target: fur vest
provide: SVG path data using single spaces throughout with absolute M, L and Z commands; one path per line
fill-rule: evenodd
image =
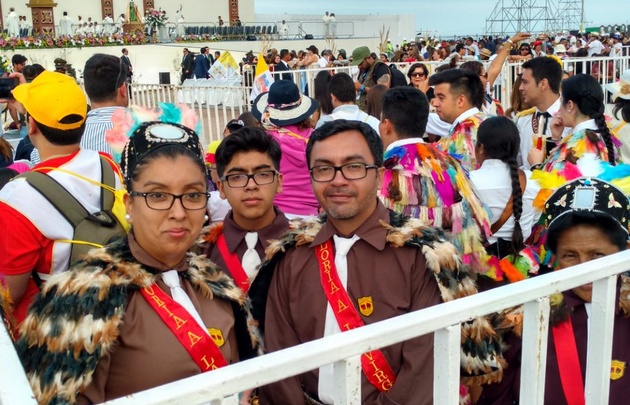
M 438 285 L 444 302 L 472 295 L 477 293 L 476 284 L 468 268 L 460 263 L 456 249 L 448 240 L 441 229 L 428 226 L 425 221 L 406 217 L 390 210 L 390 222 L 381 224 L 388 230 L 387 237 L 388 244 L 393 247 L 413 247 L 422 250 L 426 258 L 426 265 L 433 274 Z M 474 319 L 462 324 L 461 351 L 461 382 L 467 385 L 477 385 L 500 381 L 505 365 L 501 350 L 501 341 L 488 320 L 484 317 Z M 259 323 L 260 330 L 264 332 L 264 325 L 267 294 L 275 267 L 287 251 L 293 247 L 306 245 L 312 242 L 326 220 L 325 215 L 321 217 L 291 222 L 290 230 L 283 238 L 272 243 L 267 250 L 267 255 L 249 292 L 252 300 L 252 313 Z
M 95 249 L 68 271 L 53 278 L 46 283 L 21 327 L 17 350 L 38 402 L 42 404 L 73 404 L 76 400 L 76 395 L 91 383 L 93 374 L 100 359 L 114 348 L 119 334 L 119 327 L 124 320 L 128 294 L 153 284 L 158 274 L 135 261 L 125 238 L 101 249 Z M 234 309 L 235 322 L 241 326 L 236 329 L 249 330 L 249 336 L 238 336 L 238 345 L 241 359 L 251 358 L 260 353 L 262 348 L 249 311 L 249 302 L 228 276 L 203 256 L 187 253 L 189 269 L 181 275 L 209 299 L 216 297 L 231 302 Z M 46 364 L 57 366 L 53 367 L 41 367 Z

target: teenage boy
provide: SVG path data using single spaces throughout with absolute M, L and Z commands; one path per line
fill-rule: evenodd
M 219 178 L 217 183 L 221 198 L 227 199 L 232 208 L 223 221 L 210 227 L 204 237 L 208 244 L 204 251 L 210 259 L 225 270 L 246 293 L 256 275 L 262 258 L 270 240 L 277 239 L 287 231 L 289 226 L 287 218 L 273 203 L 275 197 L 282 189 L 283 176 L 279 172 L 281 153 L 280 145 L 261 129 L 253 127 L 245 127 L 236 131 L 224 139 L 216 152 L 216 168 Z

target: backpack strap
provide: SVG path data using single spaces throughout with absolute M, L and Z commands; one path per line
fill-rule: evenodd
M 110 186 L 112 189 L 116 189 L 116 175 L 107 158 L 99 155 L 100 159 L 101 169 L 101 182 L 106 185 Z M 114 193 L 101 187 L 101 210 L 112 210 L 115 200 Z

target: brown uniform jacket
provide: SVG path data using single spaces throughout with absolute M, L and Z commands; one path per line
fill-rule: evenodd
M 247 248 L 245 237 L 248 231 L 241 228 L 233 221 L 232 210 L 226 216 L 222 223 L 213 224 L 206 232 L 205 240 L 209 243 L 204 247 L 203 253 L 222 269 L 227 274 L 233 278 L 230 271 L 225 262 L 216 243 L 216 239 L 222 231 L 225 238 L 230 253 L 235 253 L 241 262 Z M 280 238 L 289 228 L 289 222 L 284 213 L 274 206 L 276 214 L 274 221 L 268 226 L 258 231 L 258 241 L 255 248 L 261 259 L 264 258 L 265 250 L 269 245 L 270 241 Z
M 368 316 L 361 315 L 363 322 L 369 324 L 440 303 L 440 292 L 431 272 L 426 268 L 425 258 L 421 250 L 408 247 L 394 248 L 386 243 L 387 230 L 378 221 L 389 222 L 389 212 L 379 203 L 376 212 L 355 232 L 361 239 L 355 243 L 348 255 L 348 294 L 359 312 L 357 300 L 362 297 L 371 297 L 373 304 L 373 313 Z M 332 238 L 338 232 L 330 222 L 326 222 L 310 245 L 301 246 L 288 252 L 278 265 L 269 290 L 265 324 L 265 342 L 267 350 L 271 352 L 323 337 L 327 301 L 321 286 L 319 267 L 316 257 L 314 247 Z M 382 349 L 389 364 L 396 375 L 396 382 L 388 393 L 381 393 L 362 376 L 362 404 L 432 404 L 433 378 L 433 336 L 427 335 Z M 318 397 L 318 371 L 314 371 L 261 388 L 261 404 L 300 404 L 303 400 L 303 390 L 314 398 Z

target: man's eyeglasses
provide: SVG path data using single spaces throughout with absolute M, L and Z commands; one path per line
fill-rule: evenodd
M 206 208 L 209 195 L 208 193 L 194 192 L 177 195 L 164 192 L 153 192 L 143 193 L 135 191 L 131 191 L 129 195 L 137 197 L 144 197 L 146 203 L 148 207 L 154 210 L 167 210 L 171 209 L 176 199 L 179 199 L 183 207 L 188 210 L 200 210 Z
M 226 175 L 220 178 L 220 180 L 226 182 L 230 188 L 242 188 L 246 187 L 251 179 L 253 180 L 255 184 L 260 186 L 270 184 L 274 182 L 275 178 L 278 173 L 276 170 L 265 170 L 250 174 L 236 174 Z
M 411 77 L 422 77 L 426 76 L 426 73 L 422 72 L 413 72 L 415 73 L 411 73 Z
M 365 178 L 369 169 L 378 169 L 378 166 L 374 165 L 369 165 L 364 163 L 360 163 L 349 163 L 341 166 L 323 165 L 315 166 L 310 169 L 311 177 L 315 182 L 327 182 L 331 181 L 335 178 L 337 171 L 340 171 L 343 176 L 346 180 L 357 180 Z

